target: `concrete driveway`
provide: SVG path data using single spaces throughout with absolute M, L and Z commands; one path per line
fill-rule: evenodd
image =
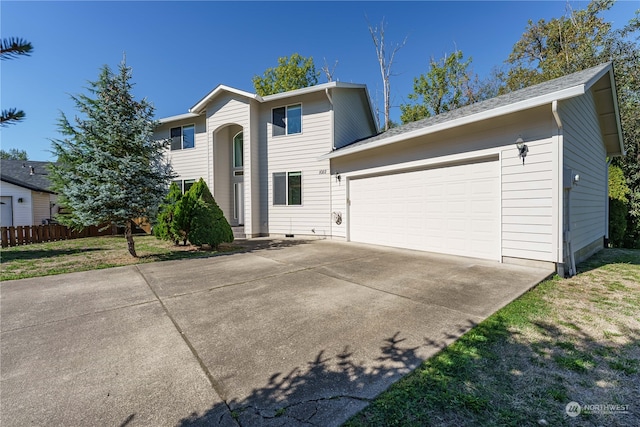
M 392 383 L 473 326 L 548 276 L 550 271 L 463 258 L 340 242 L 260 239 L 251 242 L 247 252 L 193 260 L 165 262 L 6 282 L 0 285 L 1 352 L 0 357 L 0 422 L 1 426 L 44 425 L 247 425 L 339 425 Z

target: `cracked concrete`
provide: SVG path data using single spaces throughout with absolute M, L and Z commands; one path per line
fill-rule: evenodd
M 247 242 L 248 252 L 205 259 L 174 261 L 0 283 L 0 423 L 4 426 L 41 425 L 105 425 L 334 426 L 342 423 L 390 385 L 474 325 L 546 277 L 551 272 L 472 259 L 330 241 L 257 239 Z

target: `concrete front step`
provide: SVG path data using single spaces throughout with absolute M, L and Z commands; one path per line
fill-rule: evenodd
M 234 239 L 245 239 L 246 237 L 244 230 L 244 226 L 232 226 L 233 236 L 234 234 Z

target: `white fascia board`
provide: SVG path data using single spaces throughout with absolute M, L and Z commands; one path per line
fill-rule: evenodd
M 186 114 L 182 114 L 163 118 L 162 118 L 157 121 L 161 124 L 164 124 L 181 120 L 189 119 L 194 118 L 199 116 L 199 114 L 191 113 L 184 113 Z
M 260 101 L 262 100 L 259 95 L 247 92 L 227 86 L 223 85 L 219 85 L 210 92 L 193 106 L 189 110 L 189 112 L 194 113 L 201 113 L 208 103 L 219 94 L 222 92 L 228 92 L 245 97 L 250 99 L 254 99 Z
M 581 95 L 585 93 L 585 86 L 581 84 L 545 95 L 510 104 L 456 119 L 397 135 L 393 137 L 386 138 L 367 144 L 343 148 L 319 157 L 319 160 L 330 159 L 352 154 L 395 143 L 401 141 L 473 123 L 520 111 L 537 107 L 542 105 L 549 104 L 555 100 L 562 100 L 571 98 Z

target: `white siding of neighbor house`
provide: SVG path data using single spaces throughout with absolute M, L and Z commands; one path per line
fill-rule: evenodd
M 334 236 L 348 237 L 348 196 L 344 178 L 402 170 L 409 170 L 468 161 L 497 155 L 500 159 L 501 227 L 501 257 L 506 258 L 520 258 L 544 261 L 555 261 L 557 236 L 557 199 L 557 179 L 553 178 L 556 170 L 557 147 L 554 143 L 554 132 L 551 108 L 546 106 L 424 136 L 361 153 L 332 160 L 332 211 L 343 213 L 343 226 L 333 225 Z M 523 166 L 514 142 L 521 135 L 529 147 L 529 153 Z M 334 176 L 339 173 L 343 179 L 339 183 Z
M 31 195 L 32 191 L 23 187 L 18 186 L 4 181 L 0 181 L 0 194 L 3 196 L 12 196 L 13 216 L 13 226 L 26 226 L 35 225 L 33 221 L 33 204 Z M 22 203 L 17 202 L 19 198 L 23 199 Z
M 607 191 L 607 176 L 606 153 L 602 139 L 593 94 L 589 92 L 582 96 L 571 99 L 561 103 L 559 110 L 562 118 L 564 134 L 564 167 L 571 169 L 573 175 L 578 174 L 580 178 L 578 184 L 572 188 L 570 198 L 570 222 L 573 248 L 576 252 L 597 240 L 605 237 L 606 218 L 605 203 Z
M 208 148 L 205 121 L 204 117 L 198 117 L 169 123 L 161 125 L 155 132 L 155 139 L 161 139 L 170 138 L 170 129 L 174 127 L 183 126 L 195 124 L 195 148 L 179 150 L 171 150 L 168 146 L 165 151 L 166 158 L 170 161 L 173 167 L 174 173 L 178 175 L 177 180 L 188 180 L 192 179 L 197 180 L 201 177 L 206 180 L 208 176 L 207 163 L 207 156 Z M 212 183 L 207 182 L 208 186 Z
M 376 130 L 367 102 L 365 93 L 361 90 L 345 89 L 336 88 L 331 91 L 334 109 L 334 118 L 335 148 L 339 148 L 360 139 L 372 136 L 376 134 Z
M 319 157 L 331 151 L 332 146 L 330 105 L 325 92 L 308 94 L 297 97 L 261 104 L 260 129 L 266 129 L 266 133 L 260 135 L 260 144 L 265 146 L 261 158 L 267 162 L 262 167 L 266 170 L 267 186 L 262 188 L 262 199 L 268 202 L 268 225 L 270 234 L 286 234 L 290 233 L 302 235 L 330 235 L 330 173 L 329 160 L 318 160 Z M 273 173 L 302 171 L 302 206 L 273 206 Z M 302 134 L 272 137 L 272 108 L 302 103 Z

